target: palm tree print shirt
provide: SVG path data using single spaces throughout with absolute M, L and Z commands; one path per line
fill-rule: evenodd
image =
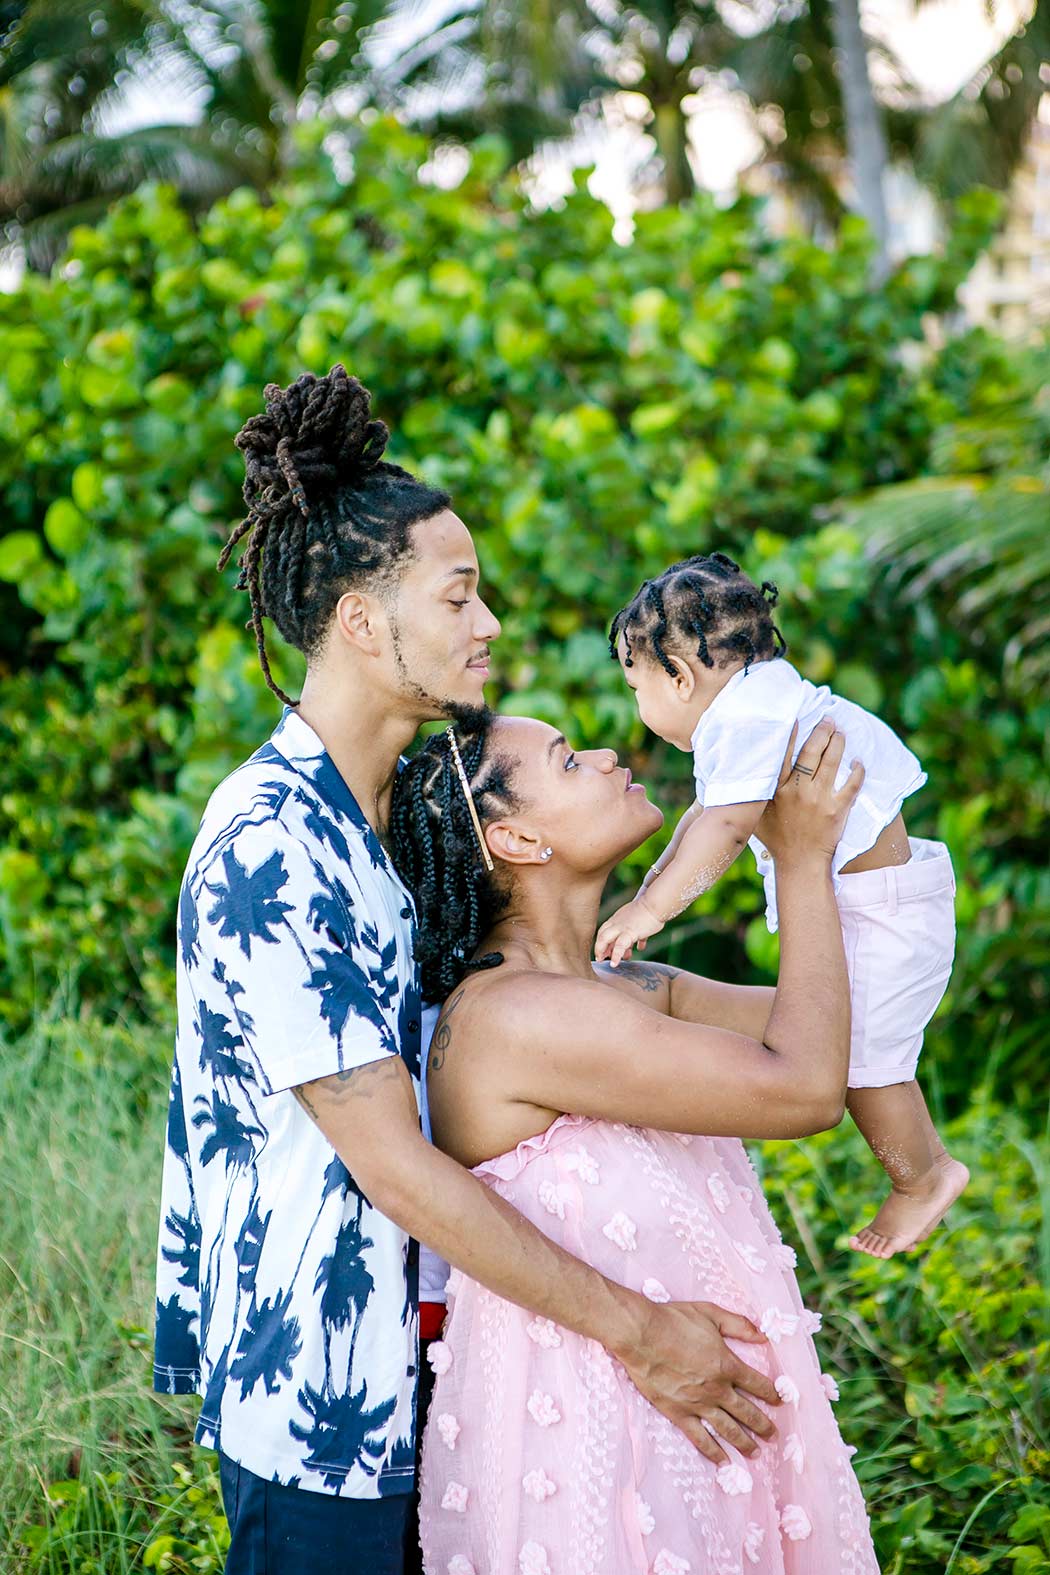
M 213 793 L 191 853 L 180 896 L 177 975 L 178 1018 L 164 1168 L 159 1250 L 154 1385 L 163 1392 L 198 1392 L 204 1397 L 196 1437 L 267 1480 L 364 1499 L 410 1490 L 413 1484 L 417 1297 L 415 1249 L 397 1226 L 372 1208 L 335 1152 L 290 1092 L 298 1084 L 400 1054 L 418 1090 L 421 1003 L 412 951 L 413 903 L 315 732 L 288 710 L 271 739 Z

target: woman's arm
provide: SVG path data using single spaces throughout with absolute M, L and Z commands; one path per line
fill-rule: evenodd
M 831 858 L 864 774 L 858 765 L 838 793 L 833 786 L 844 738 L 821 723 L 802 749 L 801 764 L 815 770 L 812 777 L 794 771 L 777 792 L 775 815 L 767 811 L 764 834 L 776 861 L 781 922 L 781 968 L 771 1012 L 763 1036 L 670 1018 L 599 982 L 559 976 L 508 975 L 475 992 L 470 1011 L 494 1012 L 507 1053 L 501 1076 L 513 1075 L 515 1098 L 545 1111 L 571 1112 L 672 1130 L 746 1137 L 798 1136 L 832 1126 L 841 1118 L 849 1054 L 849 994 L 840 925 L 831 879 Z
M 614 972 L 604 964 L 596 966 L 595 972 L 603 980 L 634 999 L 681 1021 L 728 1029 L 758 1040 L 764 1039 L 775 996 L 773 986 L 742 986 L 704 977 L 673 965 L 640 960 L 622 963 Z

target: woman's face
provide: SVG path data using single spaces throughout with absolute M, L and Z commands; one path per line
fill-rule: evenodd
M 552 848 L 560 863 L 584 873 L 612 866 L 653 834 L 663 823 L 663 813 L 649 801 L 644 785 L 632 782 L 630 771 L 620 765 L 613 749 L 575 750 L 558 730 L 536 719 L 503 717 L 495 725 L 493 742 L 516 762 L 513 769 L 513 788 L 521 802 L 521 811 L 505 818 L 527 827 Z

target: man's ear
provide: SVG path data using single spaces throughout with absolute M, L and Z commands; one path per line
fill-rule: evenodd
M 541 856 L 544 845 L 543 839 L 521 823 L 498 819 L 484 828 L 485 839 L 491 853 L 506 863 L 518 866 L 545 862 Z
M 359 649 L 364 655 L 377 656 L 381 653 L 385 637 L 389 630 L 389 620 L 378 598 L 363 592 L 349 591 L 340 597 L 335 610 L 335 622 L 340 638 L 347 644 Z
M 671 654 L 670 661 L 674 670 L 674 675 L 667 674 L 675 690 L 676 698 L 684 702 L 691 701 L 696 685 L 696 675 L 691 665 L 686 660 Z

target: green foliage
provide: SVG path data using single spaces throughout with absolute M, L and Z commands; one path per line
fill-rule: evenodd
M 801 1143 L 763 1145 L 763 1183 L 787 1236 L 800 1244 L 799 1276 L 805 1301 L 823 1312 L 822 1365 L 838 1379 L 842 1398 L 837 1410 L 846 1440 L 858 1447 L 856 1465 L 872 1519 L 883 1575 L 1050 1570 L 1050 1220 L 1046 1215 L 1050 1161 L 1046 1143 L 1031 1143 L 1017 1117 L 992 1103 L 984 1086 L 965 1116 L 943 1129 L 947 1144 L 972 1170 L 971 1186 L 924 1251 L 884 1263 L 845 1250 L 849 1233 L 871 1216 L 879 1180 L 866 1149 L 850 1125 Z
M 260 404 L 262 385 L 343 361 L 369 385 L 394 432 L 393 455 L 449 489 L 477 539 L 488 591 L 504 625 L 494 699 L 560 721 L 583 743 L 625 746 L 660 802 L 680 808 L 689 796 L 687 758 L 646 737 L 603 641 L 609 617 L 646 574 L 691 551 L 724 546 L 782 585 L 782 621 L 802 670 L 877 708 L 913 740 L 931 769 L 931 785 L 915 805 L 913 831 L 947 834 L 961 870 L 963 937 L 951 1004 L 965 1043 L 997 1047 L 1005 1077 L 1034 1074 L 1045 1012 L 1050 892 L 1038 853 L 1046 828 L 1045 699 L 1001 682 L 1004 628 L 951 617 L 940 594 L 899 597 L 851 502 L 963 463 L 983 430 L 982 469 L 1007 479 L 1021 465 L 998 415 L 1028 400 L 1042 371 L 976 332 L 929 349 L 923 324 L 952 308 L 955 287 L 995 221 L 995 203 L 979 195 L 960 205 L 946 256 L 913 260 L 872 293 L 864 229 L 848 223 L 835 250 L 768 236 L 749 201 L 723 211 L 706 199 L 640 216 L 633 245 L 613 244 L 608 212 L 580 186 L 559 211 L 531 212 L 495 144 L 479 143 L 464 183 L 448 192 L 420 182 L 427 144 L 382 120 L 356 143 L 349 185 L 336 178 L 311 127 L 300 128 L 302 172 L 268 202 L 239 189 L 194 226 L 165 189 L 143 188 L 97 229 L 76 230 L 67 260 L 51 279 L 32 278 L 0 308 L 0 661 L 5 779 L 0 807 L 0 997 L 10 1026 L 75 998 L 110 1012 L 163 1013 L 169 1007 L 174 898 L 196 818 L 212 785 L 265 735 L 277 718 L 243 627 L 245 600 L 214 573 L 215 556 L 240 508 L 241 461 L 231 438 Z M 756 923 L 758 884 L 742 867 L 650 950 L 698 961 L 733 975 L 745 940 L 758 974 L 775 965 L 775 946 Z M 955 1094 L 969 1089 L 970 1066 L 936 1034 L 932 1064 Z M 273 637 L 279 679 L 294 690 L 302 664 Z

